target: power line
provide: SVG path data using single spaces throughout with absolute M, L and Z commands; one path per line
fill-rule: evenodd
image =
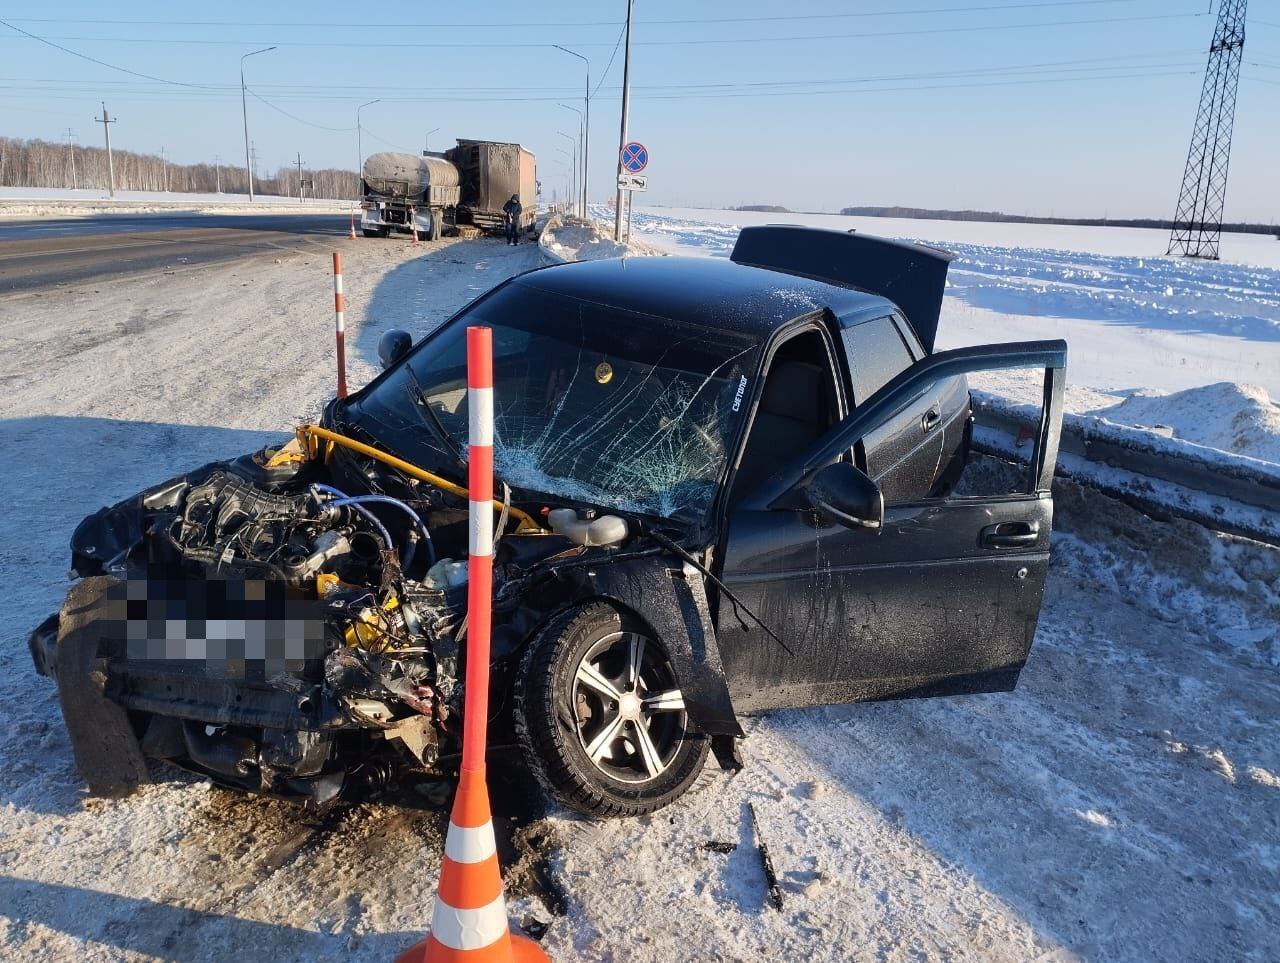
M 800 42 L 860 39 L 1037 29 L 1052 27 L 1127 23 L 1200 18 L 1208 15 L 1202 12 L 1042 21 L 1028 23 L 955 26 L 834 34 L 732 38 L 707 38 L 635 41 L 635 45 L 670 47 Z M 268 44 L 280 47 L 342 49 L 451 49 L 544 48 L 550 45 L 544 42 L 500 42 L 334 41 L 238 40 L 70 36 L 56 39 L 88 42 L 183 45 L 242 46 Z M 576 42 L 565 46 L 582 47 L 609 47 L 608 42 Z
M 338 128 L 320 125 L 297 116 L 283 109 L 260 95 L 251 88 L 246 88 L 252 97 L 281 114 L 297 122 L 309 127 L 332 132 L 352 132 L 355 127 Z
M 22 29 L 5 20 L 0 20 L 0 24 L 28 38 L 76 57 L 110 69 L 163 84 L 185 87 L 198 87 L 202 85 L 175 81 L 142 73 L 118 66 L 75 51 Z
M 953 7 L 931 7 L 836 13 L 703 18 L 636 20 L 636 25 L 683 25 L 764 22 L 820 21 L 824 20 L 1019 10 L 1111 4 L 1136 0 L 1046 0 L 1046 2 L 1028 3 L 1011 2 Z M 94 25 L 234 27 L 270 28 L 295 27 L 350 30 L 351 22 L 280 22 L 126 19 L 60 18 L 16 18 L 17 22 L 30 23 Z M 370 29 L 493 29 L 494 23 L 398 23 L 384 24 L 362 23 L 363 27 Z M 546 21 L 506 23 L 501 26 L 515 28 L 547 28 L 625 26 L 621 20 L 550 22 Z

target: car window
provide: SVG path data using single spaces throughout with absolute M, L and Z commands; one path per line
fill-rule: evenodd
M 913 363 L 912 357 L 891 317 L 886 316 L 843 329 L 842 336 L 848 355 L 853 384 L 855 404 L 860 404 Z

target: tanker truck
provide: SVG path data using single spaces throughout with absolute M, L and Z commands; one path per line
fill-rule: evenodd
M 415 228 L 420 236 L 435 240 L 451 229 L 467 226 L 486 232 L 502 232 L 506 220 L 501 208 L 514 193 L 522 203 L 521 230 L 532 231 L 536 213 L 537 186 L 534 155 L 516 144 L 459 139 L 456 146 L 442 153 L 425 152 L 421 155 L 387 152 L 373 154 L 365 161 L 362 173 L 361 229 L 366 237 L 387 236 L 393 231 L 409 232 Z

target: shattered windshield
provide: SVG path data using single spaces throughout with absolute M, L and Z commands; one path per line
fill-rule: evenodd
M 434 337 L 408 360 L 427 405 L 459 452 L 465 453 L 468 428 L 464 329 L 471 324 L 486 324 L 493 329 L 495 398 L 495 471 L 513 487 L 636 513 L 700 519 L 708 509 L 723 473 L 746 389 L 753 342 L 718 331 L 710 338 L 706 329 L 553 294 L 517 282 L 495 292 Z M 395 447 L 412 460 L 415 445 L 434 450 L 427 418 L 412 410 L 419 392 L 412 379 L 399 367 L 361 398 L 355 407 L 383 424 L 396 426 Z

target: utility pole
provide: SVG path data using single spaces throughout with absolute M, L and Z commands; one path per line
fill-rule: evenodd
M 625 44 L 623 90 L 622 96 L 620 137 L 617 153 L 616 173 L 619 181 L 623 172 L 622 159 L 622 151 L 628 141 L 629 95 L 629 75 L 631 44 L 631 33 L 633 0 L 627 0 L 627 15 L 625 31 Z M 617 191 L 615 211 L 615 241 L 621 243 L 623 239 L 623 208 L 627 193 L 619 187 Z
M 585 187 L 584 183 L 586 170 L 585 129 L 583 112 L 575 107 L 561 103 L 557 105 L 575 112 L 579 119 L 579 140 L 578 149 L 581 160 L 580 168 L 579 187 L 583 189 L 583 194 L 581 200 L 581 214 L 584 219 L 587 217 Z
M 216 193 L 221 194 L 220 167 L 220 155 L 215 154 L 215 163 Z
M 253 174 L 252 161 L 250 155 L 250 141 L 247 120 L 247 111 L 246 88 L 244 68 L 244 62 L 248 57 L 275 50 L 275 45 L 245 54 L 240 59 L 240 73 L 242 92 L 242 111 L 244 130 L 246 162 L 249 198 L 251 203 L 254 199 Z
M 74 146 L 74 140 L 75 134 L 73 129 L 69 127 L 67 130 L 70 156 L 70 164 L 72 184 L 72 190 L 78 189 L 75 161 Z
M 109 187 L 109 196 L 114 199 L 114 179 L 113 158 L 109 130 L 109 124 L 117 122 L 118 118 L 110 118 L 104 100 L 102 103 L 103 113 L 101 118 L 94 117 L 94 121 L 103 123 L 108 163 Z
M 565 137 L 569 141 L 572 151 L 564 151 L 571 161 L 571 184 L 569 197 L 574 202 L 573 209 L 576 210 L 576 200 L 577 186 L 579 182 L 578 149 L 579 144 L 576 139 L 566 132 L 557 131 L 557 135 Z
M 160 152 L 162 163 L 162 191 L 169 192 L 169 183 L 167 173 L 166 148 L 162 145 Z
M 299 199 L 300 203 L 303 203 L 303 196 L 302 161 L 300 154 L 298 151 L 296 161 L 298 181 L 299 191 Z

